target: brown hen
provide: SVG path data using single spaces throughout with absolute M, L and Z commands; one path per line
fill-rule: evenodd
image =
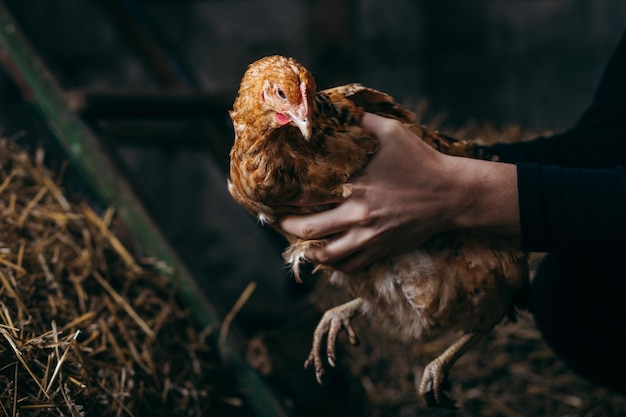
M 320 206 L 303 207 L 302 203 L 324 201 L 348 197 L 352 191 L 348 180 L 363 170 L 372 154 L 379 148 L 375 135 L 359 127 L 365 111 L 405 122 L 420 138 L 439 151 L 456 156 L 476 157 L 473 144 L 451 140 L 424 126 L 418 125 L 413 114 L 399 105 L 387 94 L 356 84 L 351 84 L 317 92 L 313 76 L 293 58 L 271 56 L 260 59 L 249 66 L 242 79 L 239 92 L 230 115 L 234 125 L 235 139 L 230 155 L 231 159 L 228 189 L 235 200 L 265 224 L 271 224 L 291 242 L 284 255 L 298 278 L 300 262 L 306 261 L 306 250 L 309 245 L 320 245 L 324 241 L 301 241 L 280 230 L 275 220 L 280 214 L 308 212 L 325 208 Z M 528 291 L 528 265 L 526 255 L 496 237 L 472 231 L 443 233 L 410 252 L 379 261 L 365 270 L 353 275 L 332 271 L 331 281 L 349 288 L 356 298 L 325 313 L 314 334 L 312 349 L 304 367 L 313 363 L 319 383 L 325 371 L 320 351 L 325 338 L 328 362 L 334 367 L 336 337 L 342 329 L 347 330 L 351 343 L 357 341 L 349 320 L 357 313 L 367 314 L 404 339 L 413 340 L 450 331 L 462 333 L 457 341 L 425 368 L 417 394 L 430 406 L 454 408 L 454 402 L 444 392 L 448 387 L 447 376 L 454 363 L 468 348 L 507 316 L 514 319 L 517 307 L 521 307 Z

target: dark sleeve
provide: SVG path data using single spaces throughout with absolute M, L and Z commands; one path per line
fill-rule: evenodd
M 520 219 L 524 249 L 529 251 L 550 252 L 608 251 L 626 248 L 626 174 L 622 165 L 611 169 L 593 169 L 567 168 L 537 164 L 518 164 L 518 182 L 520 205 Z
M 520 218 L 524 248 L 530 251 L 575 251 L 603 250 L 626 247 L 626 175 L 624 171 L 626 164 L 626 31 L 605 70 L 590 106 L 570 130 L 548 137 L 541 137 L 531 141 L 512 144 L 499 144 L 481 149 L 485 156 L 495 155 L 499 161 L 517 163 L 520 212 Z

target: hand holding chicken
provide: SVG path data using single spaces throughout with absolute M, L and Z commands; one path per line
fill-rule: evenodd
M 349 180 L 362 171 L 379 146 L 376 136 L 361 126 L 363 115 L 367 112 L 398 120 L 403 123 L 434 149 L 448 155 L 475 157 L 472 144 L 448 140 L 425 126 L 418 125 L 413 114 L 396 103 L 387 94 L 355 84 L 317 92 L 313 76 L 294 59 L 272 55 L 250 65 L 243 78 L 231 115 L 235 131 L 235 140 L 231 153 L 229 190 L 234 199 L 261 221 L 274 227 L 285 235 L 290 244 L 284 255 L 298 277 L 298 265 L 306 259 L 311 246 L 324 246 L 324 239 L 300 240 L 280 229 L 275 219 L 284 214 L 316 211 L 333 206 L 306 206 L 307 202 L 335 202 L 349 197 L 353 191 Z M 357 313 L 363 313 L 383 322 L 385 327 L 408 340 L 450 331 L 462 332 L 460 339 L 426 367 L 418 392 L 428 405 L 452 408 L 455 403 L 444 394 L 449 370 L 455 362 L 474 342 L 487 333 L 507 315 L 513 317 L 528 289 L 528 275 L 526 255 L 512 247 L 506 240 L 476 231 L 450 231 L 435 236 L 407 253 L 384 258 L 357 272 L 349 274 L 333 270 L 331 281 L 348 287 L 357 298 L 326 313 L 315 331 L 312 350 L 305 365 L 313 364 L 320 382 L 324 371 L 320 350 L 325 337 L 327 356 L 332 366 L 335 360 L 334 345 L 338 333 L 344 328 L 353 341 L 356 337 L 350 326 L 350 319 Z

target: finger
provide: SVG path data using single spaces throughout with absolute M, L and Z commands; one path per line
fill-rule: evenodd
M 345 199 L 339 195 L 335 197 L 323 200 L 312 200 L 301 197 L 288 201 L 288 204 L 286 204 L 286 207 L 304 207 L 308 208 L 325 207 L 339 203 Z
M 361 121 L 361 126 L 368 130 L 372 131 L 376 130 L 376 128 L 379 124 L 384 122 L 386 119 L 385 117 L 374 114 L 373 113 L 365 112 Z
M 361 121 L 361 126 L 365 129 L 373 133 L 377 136 L 385 136 L 385 132 L 386 133 L 395 126 L 397 129 L 403 125 L 399 121 L 374 114 L 365 112 L 363 117 Z
M 291 234 L 307 240 L 323 238 L 340 233 L 348 229 L 356 223 L 354 216 L 351 215 L 352 209 L 348 199 L 345 202 L 331 209 L 317 213 L 301 215 L 287 215 L 279 219 L 280 228 Z
M 342 259 L 334 264 L 330 265 L 334 268 L 344 273 L 349 275 L 354 274 L 364 269 L 369 266 L 378 259 L 373 257 L 368 252 L 364 251 L 360 251 L 353 254 Z
M 366 228 L 361 228 L 355 227 L 344 233 L 339 234 L 327 239 L 325 244 L 320 246 L 312 247 L 307 252 L 307 258 L 313 262 L 327 265 L 346 273 L 353 273 L 362 269 L 372 263 L 377 258 L 373 258 L 370 249 L 368 245 L 371 240 L 371 230 Z

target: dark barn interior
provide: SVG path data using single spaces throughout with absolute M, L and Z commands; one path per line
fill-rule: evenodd
M 66 113 L 77 119 L 98 143 L 98 150 L 115 172 L 98 171 L 100 164 L 77 167 L 72 162 L 64 176 L 65 189 L 91 199 L 92 177 L 109 177 L 122 180 L 171 246 L 210 305 L 210 314 L 219 321 L 226 317 L 252 281 L 257 285 L 235 318 L 229 341 L 234 356 L 243 358 L 241 375 L 228 395 L 243 397 L 243 404 L 229 407 L 229 415 L 339 416 L 454 415 L 444 411 L 429 411 L 405 391 L 418 364 L 407 357 L 403 374 L 379 356 L 381 349 L 398 350 L 393 356 L 416 354 L 383 339 L 370 341 L 369 354 L 376 357 L 374 366 L 359 359 L 346 360 L 320 388 L 311 372 L 302 370 L 313 328 L 324 306 L 343 296 L 328 289 L 329 298 L 321 301 L 317 276 L 309 276 L 302 285 L 295 283 L 282 262 L 283 240 L 261 226 L 229 197 L 226 187 L 228 156 L 233 137 L 228 112 L 247 64 L 267 54 L 295 56 L 313 72 L 320 89 L 354 81 L 387 92 L 410 109 L 425 108 L 423 118 L 457 133 L 469 125 L 490 126 L 491 133 L 513 126 L 524 132 L 557 131 L 572 125 L 589 102 L 604 66 L 625 27 L 626 3 L 612 0 L 533 1 L 515 0 L 450 1 L 298 0 L 1 0 L 2 37 L 9 39 L 17 32 L 29 48 L 0 42 L 0 136 L 27 148 L 44 146 L 49 167 L 57 170 L 68 157 L 67 146 L 59 146 L 59 138 L 73 134 L 64 128 Z M 468 392 L 458 416 L 574 415 L 603 416 L 626 414 L 623 400 L 570 374 L 542 343 L 530 319 L 515 330 L 503 330 L 475 350 L 500 361 L 493 373 L 481 368 L 478 356 L 470 356 L 453 376 Z M 56 85 L 59 101 L 45 101 L 55 92 L 36 88 L 39 79 Z M 386 394 L 377 379 L 407 378 Z M 256 386 L 268 391 L 272 401 L 248 400 Z M 509 372 L 507 365 L 519 368 L 527 360 L 533 363 L 526 373 Z M 135 236 L 131 226 L 118 231 L 131 243 Z M 25 71 L 29 59 L 42 64 Z M 492 390 L 480 391 L 484 381 L 491 383 Z M 10 51 L 24 52 L 24 63 Z M 260 377 L 249 386 L 249 373 Z M 260 348 L 274 351 L 253 356 Z M 121 201 L 114 195 L 105 205 Z M 472 373 L 463 379 L 463 368 Z

